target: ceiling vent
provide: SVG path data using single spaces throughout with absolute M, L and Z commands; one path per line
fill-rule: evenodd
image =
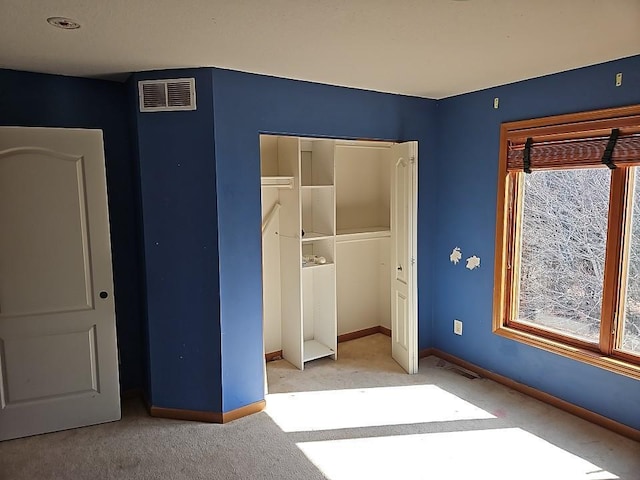
M 196 109 L 195 78 L 181 78 L 179 79 L 149 80 L 143 81 L 139 81 L 139 103 L 141 112 L 179 111 L 192 110 Z

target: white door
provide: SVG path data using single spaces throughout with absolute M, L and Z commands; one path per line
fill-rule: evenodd
M 418 373 L 417 318 L 417 154 L 417 142 L 408 142 L 395 145 L 391 148 L 392 162 L 391 213 L 392 248 L 391 255 L 391 307 L 392 339 L 392 356 L 409 374 Z
M 116 420 L 120 418 L 117 354 L 113 288 L 102 132 L 98 130 L 0 127 L 0 440 L 20 437 Z

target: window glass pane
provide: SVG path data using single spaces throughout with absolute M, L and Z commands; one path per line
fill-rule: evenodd
M 601 312 L 610 182 L 610 171 L 606 168 L 591 168 L 587 169 L 540 171 L 525 175 L 522 223 L 519 304 L 519 320 L 594 342 L 598 342 Z
M 624 308 L 624 319 L 622 331 L 621 348 L 636 354 L 640 354 L 640 168 L 634 168 L 634 188 L 632 204 L 633 208 L 631 216 L 631 235 L 629 239 L 629 243 L 627 277 L 627 289 Z

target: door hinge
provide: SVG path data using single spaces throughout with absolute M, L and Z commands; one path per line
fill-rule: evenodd
M 416 261 L 415 262 L 415 258 L 412 257 L 410 260 L 411 265 L 415 265 Z
M 411 164 L 415 164 L 415 156 L 411 156 L 410 158 L 410 162 Z

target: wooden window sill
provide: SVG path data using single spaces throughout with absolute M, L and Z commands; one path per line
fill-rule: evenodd
M 500 336 L 573 359 L 577 361 L 605 369 L 606 370 L 632 378 L 640 380 L 640 366 L 616 358 L 610 357 L 577 347 L 572 346 L 553 340 L 548 339 L 531 333 L 518 330 L 513 328 L 501 326 L 494 330 L 494 333 Z

